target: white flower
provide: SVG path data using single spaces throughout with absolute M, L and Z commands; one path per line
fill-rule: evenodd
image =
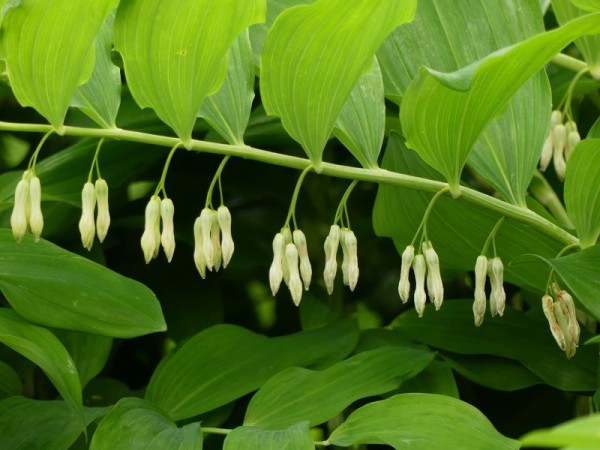
M 30 180 L 29 190 L 30 208 L 29 225 L 36 242 L 40 239 L 44 226 L 44 222 L 41 207 L 41 186 L 39 178 L 36 176 L 32 176 Z
M 214 211 L 208 208 L 204 208 L 201 212 L 199 218 L 201 223 L 202 239 L 202 247 L 207 268 L 212 271 L 213 267 L 214 267 L 213 254 L 214 253 L 213 244 L 211 237 L 211 232 L 212 228 Z
M 554 168 L 558 178 L 561 180 L 564 180 L 566 170 L 565 149 L 567 141 L 567 133 L 565 125 L 559 124 L 554 127 L 553 135 L 554 147 L 553 158 L 553 162 Z
M 566 347 L 565 337 L 562 330 L 557 321 L 555 314 L 554 302 L 552 297 L 548 295 L 544 295 L 542 299 L 542 306 L 544 314 L 548 320 L 551 332 L 554 338 L 560 349 L 564 351 Z
M 230 261 L 234 252 L 234 243 L 232 238 L 231 227 L 231 215 L 227 207 L 223 206 L 220 206 L 217 211 L 218 224 L 219 224 L 221 231 L 222 239 L 221 244 L 223 260 L 223 267 L 226 268 Z
M 97 208 L 96 227 L 98 239 L 102 243 L 106 236 L 111 223 L 109 208 L 109 193 L 108 186 L 105 180 L 100 178 L 95 181 L 95 191 L 97 203 Z
M 553 335 L 556 333 L 555 339 L 568 358 L 572 358 L 575 355 L 579 340 L 580 332 L 580 328 L 576 316 L 576 311 L 572 297 L 565 290 L 560 290 L 556 284 L 553 284 L 552 289 L 555 294 L 556 301 L 554 301 L 552 311 L 554 314 L 555 323 L 551 323 L 552 317 L 548 318 L 551 325 L 551 331 L 558 325 L 560 333 L 553 331 Z M 564 346 L 560 346 L 564 343 Z
M 551 121 L 548 135 L 544 144 L 540 159 L 539 168 L 543 173 L 547 168 L 553 155 L 555 146 L 554 131 L 555 126 L 562 123 L 562 113 L 559 111 L 553 111 L 551 115 Z
M 295 230 L 293 233 L 293 242 L 296 247 L 298 253 L 299 261 L 299 267 L 301 276 L 304 286 L 305 290 L 309 290 L 310 285 L 312 276 L 312 269 L 308 254 L 306 238 L 304 234 L 301 230 Z
M 17 185 L 15 192 L 15 199 L 10 221 L 13 234 L 16 241 L 20 242 L 26 233 L 28 224 L 28 213 L 30 205 L 29 202 L 29 192 L 30 186 L 28 177 L 29 171 L 26 171 Z
M 427 283 L 429 296 L 431 297 L 436 309 L 439 310 L 443 303 L 444 289 L 440 271 L 439 260 L 438 256 L 429 240 L 423 243 L 423 251 L 427 266 Z
M 400 275 L 400 279 L 398 287 L 399 296 L 404 304 L 409 300 L 410 292 L 410 282 L 409 278 L 410 270 L 412 266 L 414 258 L 414 248 L 411 244 L 405 248 L 402 254 L 402 261 Z
M 341 229 L 340 242 L 342 247 L 343 255 L 342 269 L 343 277 L 343 283 L 348 286 L 352 292 L 356 287 L 359 275 L 359 271 L 357 253 L 357 240 L 355 234 L 350 229 Z
M 285 250 L 285 257 L 289 270 L 289 280 L 288 285 L 293 302 L 297 307 L 300 304 L 302 295 L 302 283 L 300 276 L 298 264 L 299 264 L 299 257 L 297 247 L 292 243 L 287 243 Z
M 171 262 L 176 247 L 174 232 L 174 205 L 171 199 L 167 198 L 163 198 L 160 204 L 160 213 L 162 221 L 162 232 L 160 240 L 168 262 Z
M 148 263 L 157 256 L 160 246 L 160 210 L 161 202 L 158 196 L 154 195 L 151 198 L 145 209 L 145 225 L 144 232 L 141 239 L 141 244 L 144 254 L 145 262 Z
M 414 256 L 413 267 L 415 278 L 415 285 L 414 300 L 415 308 L 419 316 L 422 317 L 424 312 L 427 297 L 425 290 L 426 262 L 424 256 L 421 254 Z
M 274 257 L 269 272 L 269 278 L 271 291 L 274 296 L 277 294 L 283 278 L 283 264 L 285 249 L 285 239 L 282 233 L 277 233 L 274 238 L 272 245 Z
M 565 157 L 566 161 L 568 161 L 573 150 L 577 144 L 581 141 L 581 137 L 577 129 L 576 123 L 572 121 L 568 121 L 565 126 L 567 133 L 567 139 L 565 147 Z
M 82 202 L 82 214 L 79 223 L 79 228 L 82 244 L 88 251 L 92 248 L 96 231 L 94 216 L 94 214 L 96 203 L 96 191 L 93 184 L 90 182 L 86 182 L 83 187 L 81 196 Z
M 211 239 L 213 251 L 213 263 L 215 271 L 218 271 L 220 268 L 222 260 L 222 253 L 221 244 L 220 229 L 218 219 L 218 214 L 214 211 L 212 211 L 213 220 L 212 221 L 210 237 Z
M 483 323 L 486 307 L 486 297 L 485 288 L 487 269 L 487 258 L 481 254 L 476 260 L 475 273 L 475 295 L 474 293 L 475 300 L 473 305 L 473 309 L 475 325 L 479 327 Z
M 335 224 L 330 227 L 330 231 L 324 243 L 325 256 L 326 262 L 325 260 L 324 279 L 328 294 L 331 295 L 333 291 L 335 278 L 337 270 L 337 252 L 340 240 L 340 227 Z
M 285 257 L 283 257 L 282 266 L 283 280 L 285 284 L 289 287 L 289 282 L 290 270 L 287 261 Z M 292 243 L 292 234 L 289 228 L 286 227 L 280 231 L 283 236 L 284 240 L 284 255 L 285 253 L 285 246 L 290 243 Z
M 198 216 L 195 221 L 193 230 L 194 232 L 194 261 L 197 269 L 201 277 L 204 279 L 206 278 L 206 262 L 204 254 L 203 245 L 203 241 L 202 222 Z
M 495 257 L 488 260 L 488 273 L 491 285 L 490 300 L 490 311 L 493 318 L 497 315 L 503 316 L 505 308 L 506 296 L 503 285 L 503 263 L 499 257 Z

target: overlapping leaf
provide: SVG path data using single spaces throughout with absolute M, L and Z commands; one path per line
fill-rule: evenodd
M 315 448 L 307 422 L 302 422 L 281 430 L 266 430 L 255 427 L 249 427 L 245 426 L 236 428 L 229 434 L 225 440 L 223 450 L 314 450 Z
M 11 366 L 0 360 L 0 399 L 12 396 L 19 395 L 22 389 L 22 384 L 19 376 Z
M 54 331 L 73 359 L 76 367 L 83 387 L 103 369 L 109 357 L 112 346 L 112 339 L 107 337 L 93 334 L 61 330 Z
M 16 97 L 23 106 L 32 106 L 56 128 L 60 130 L 73 95 L 78 85 L 89 77 L 94 67 L 94 38 L 108 14 L 116 7 L 118 0 L 96 0 L 92 2 L 85 0 L 54 0 L 50 8 L 46 0 L 27 0 L 8 10 L 2 25 L 2 44 L 11 86 Z
M 600 414 L 594 414 L 577 418 L 547 430 L 538 430 L 527 434 L 520 439 L 523 447 L 563 448 L 576 449 L 587 449 L 592 450 L 600 448 L 600 435 L 597 433 L 600 428 Z
M 228 52 L 237 36 L 250 25 L 265 20 L 266 0 L 230 0 L 224 1 L 202 0 L 178 0 L 166 2 L 159 0 L 122 0 L 119 6 L 115 23 L 115 47 L 122 54 L 129 87 L 136 101 L 140 106 L 153 108 L 159 117 L 172 128 L 186 145 L 191 139 L 191 133 L 202 102 L 209 95 L 217 91 L 226 76 Z
M 320 168 L 322 153 L 344 104 L 361 75 L 369 69 L 373 56 L 384 39 L 393 29 L 412 19 L 417 3 L 413 0 L 398 1 L 386 0 L 375 2 L 368 0 L 348 2 L 344 0 L 321 0 L 309 6 L 298 6 L 287 9 L 279 16 L 268 34 L 262 58 L 261 77 L 261 90 L 263 103 L 268 113 L 280 117 L 285 128 L 292 137 L 302 145 L 316 169 Z

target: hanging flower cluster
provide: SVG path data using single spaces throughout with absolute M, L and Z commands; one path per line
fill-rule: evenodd
M 10 221 L 14 239 L 20 242 L 29 229 L 34 236 L 36 243 L 40 239 L 43 229 L 44 224 L 41 206 L 41 185 L 39 179 L 32 170 L 26 170 L 17 185 L 15 193 L 15 201 Z
M 573 299 L 569 293 L 561 289 L 554 283 L 551 288 L 553 295 L 544 295 L 542 299 L 542 307 L 549 324 L 551 332 L 560 349 L 563 350 L 568 358 L 572 358 L 575 354 L 579 342 L 580 330 Z
M 107 183 L 104 179 L 98 178 L 94 184 L 90 182 L 86 182 L 82 190 L 82 215 L 79 224 L 79 229 L 83 246 L 89 251 L 92 247 L 96 233 L 101 244 L 107 235 L 110 224 L 109 201 L 108 197 L 109 193 Z M 97 209 L 97 214 L 94 218 L 94 214 Z
M 486 278 L 489 277 L 491 289 L 490 294 L 490 312 L 493 318 L 498 314 L 501 318 L 504 313 L 506 301 L 506 296 L 503 285 L 503 263 L 499 257 L 488 258 L 483 255 L 479 255 L 476 261 L 475 270 L 475 289 L 473 309 L 475 325 L 479 327 L 483 322 L 485 313 L 487 306 L 487 300 L 485 288 L 486 282 Z
M 563 115 L 559 110 L 552 111 L 550 129 L 541 154 L 539 165 L 540 171 L 545 171 L 552 160 L 555 172 L 560 180 L 564 180 L 567 163 L 574 148 L 581 140 L 576 123 L 572 120 L 568 120 L 563 124 Z
M 231 216 L 228 208 L 222 205 L 215 211 L 207 207 L 203 209 L 194 224 L 194 262 L 199 273 L 203 279 L 206 277 L 206 271 L 219 270 L 221 265 L 226 268 L 232 257 L 234 250 L 234 244 L 231 232 Z
M 272 245 L 274 257 L 269 272 L 269 277 L 270 287 L 273 295 L 276 295 L 279 290 L 282 280 L 289 289 L 293 302 L 297 306 L 301 303 L 303 286 L 305 290 L 309 289 L 312 277 L 312 269 L 308 255 L 306 239 L 304 233 L 300 230 L 296 230 L 292 233 L 288 227 L 284 227 L 280 232 L 275 235 Z

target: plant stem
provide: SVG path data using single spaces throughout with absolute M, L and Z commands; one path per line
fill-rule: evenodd
M 470 188 L 460 186 L 461 196 L 457 201 L 465 201 L 525 224 L 564 245 L 576 244 L 580 241 L 568 232 L 530 210 L 510 204 Z M 323 162 L 321 174 L 346 179 L 371 182 L 435 193 L 448 187 L 447 183 L 394 172 L 379 168 L 368 169 L 346 166 Z M 311 162 L 307 159 L 259 149 L 244 145 L 229 145 L 197 140 L 191 140 L 191 150 L 224 155 L 228 155 L 294 169 L 303 170 L 311 166 Z M 157 135 L 120 129 L 102 129 L 66 126 L 64 130 L 64 135 L 86 137 L 103 137 L 169 147 L 181 144 L 178 138 Z M 0 130 L 16 132 L 37 132 L 46 133 L 54 129 L 49 125 L 12 123 L 0 121 Z
M 158 195 L 161 189 L 164 195 L 164 198 L 167 198 L 167 194 L 164 186 L 169 167 L 172 159 L 175 152 L 179 147 L 183 145 L 181 141 L 174 145 L 169 154 L 165 163 L 160 180 L 156 188 L 154 196 Z
M 484 244 L 481 254 L 482 255 L 486 256 L 489 246 L 490 242 L 494 242 L 495 238 L 496 235 L 500 227 L 504 221 L 506 217 L 501 217 L 498 221 L 488 236 Z M 495 243 L 494 245 L 494 257 L 496 256 Z
M 358 180 L 354 180 L 348 187 L 342 197 L 337 207 L 334 219 L 333 224 L 337 224 L 342 218 L 342 214 L 347 202 L 350 195 L 355 187 L 358 183 Z
M 574 227 L 562 203 L 554 190 L 543 175 L 537 170 L 536 170 L 530 183 L 529 190 L 533 197 L 543 205 L 559 222 L 568 227 Z
M 293 219 L 294 228 L 297 229 L 297 225 L 295 215 L 295 210 L 298 197 L 300 189 L 303 183 L 305 176 L 314 168 L 309 164 L 303 171 L 299 177 L 294 190 L 290 204 L 287 217 L 283 228 L 289 227 L 290 218 Z
M 214 434 L 227 435 L 233 430 L 229 429 L 221 428 L 207 427 L 202 427 L 202 433 L 210 434 Z
M 96 149 L 90 170 L 88 176 L 88 182 L 92 181 L 93 172 L 95 166 L 97 174 L 98 179 L 101 179 L 100 171 L 98 161 L 99 153 L 105 138 L 101 138 L 98 143 Z
M 412 240 L 411 244 L 413 247 L 422 229 L 423 231 L 420 242 L 422 243 L 423 239 L 427 237 L 427 222 L 435 204 L 440 196 L 445 193 L 450 191 L 450 187 L 444 187 L 432 197 L 426 209 L 421 222 Z M 419 248 L 420 250 L 420 243 Z
M 552 58 L 551 62 L 557 65 L 575 72 L 578 72 L 588 67 L 587 63 L 583 61 L 565 54 L 563 53 L 558 53 Z
M 205 204 L 205 208 L 212 208 L 212 200 L 213 192 L 215 185 L 218 181 L 220 193 L 220 197 L 221 205 L 223 205 L 223 198 L 221 182 L 220 178 L 223 170 L 226 164 L 229 161 L 230 157 L 229 155 L 224 157 L 219 165 L 208 188 L 206 200 Z
M 54 131 L 55 130 L 51 129 L 46 132 L 46 133 L 42 138 L 32 156 L 28 164 L 28 169 L 33 171 L 34 175 L 35 173 L 35 167 L 39 153 L 41 150 L 43 146 L 46 141 Z

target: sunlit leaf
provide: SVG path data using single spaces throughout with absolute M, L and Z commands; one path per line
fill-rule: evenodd
M 600 436 L 598 430 L 600 430 L 600 414 L 593 414 L 588 416 L 578 418 L 559 425 L 550 429 L 534 431 L 523 436 L 520 440 L 524 448 L 526 447 L 560 448 L 565 447 L 581 449 L 597 450 L 600 446 Z
M 154 372 L 146 392 L 146 398 L 160 406 L 175 420 L 192 417 L 226 404 L 260 387 L 270 378 L 283 369 L 294 366 L 318 367 L 321 363 L 339 360 L 348 354 L 356 345 L 358 334 L 355 322 L 350 319 L 323 328 L 275 338 L 267 338 L 242 328 L 230 325 L 218 325 L 201 332 L 186 342 L 165 359 Z
M 0 229 L 0 288 L 9 302 L 21 316 L 32 322 L 46 326 L 116 337 L 132 337 L 166 330 L 159 302 L 151 291 L 140 283 L 118 274 L 85 258 L 78 256 L 44 240 L 35 244 L 32 237 L 26 236 L 21 243 L 16 243 L 10 230 Z
M 199 423 L 192 423 L 179 428 L 160 408 L 145 400 L 137 398 L 123 398 L 115 405 L 107 416 L 100 422 L 91 442 L 90 450 L 111 450 L 118 449 L 139 450 L 159 450 L 166 449 L 189 450 L 202 450 L 203 439 Z
M 225 440 L 223 450 L 314 450 L 315 448 L 307 422 L 302 422 L 281 430 L 266 430 L 255 427 L 244 426 L 236 428 L 229 433 Z
M 27 0 L 8 10 L 3 20 L 2 41 L 11 87 L 18 101 L 24 106 L 32 106 L 50 122 L 56 129 L 60 130 L 76 87 L 90 76 L 94 63 L 94 41 L 96 34 L 110 11 L 116 7 L 118 0 L 96 0 L 92 2 L 85 0 L 54 0 L 51 8 L 46 0 Z
M 238 35 L 250 25 L 265 20 L 266 0 L 230 0 L 217 2 L 210 0 L 178 0 L 166 2 L 159 0 L 124 0 L 120 2 L 115 23 L 115 46 L 122 56 L 130 90 L 137 103 L 143 108 L 152 107 L 159 117 L 172 128 L 185 144 L 189 144 L 193 127 L 202 102 L 207 96 L 214 93 L 221 86 L 227 71 L 228 51 Z
M 600 15 L 590 15 L 576 20 L 558 29 L 537 35 L 511 47 L 503 49 L 456 72 L 444 73 L 430 69 L 422 68 L 405 93 L 401 110 L 401 122 L 408 146 L 417 150 L 424 161 L 440 172 L 448 181 L 454 196 L 460 195 L 459 181 L 469 153 L 485 127 L 505 106 L 515 92 L 561 49 L 576 38 L 584 35 L 600 32 Z
M 279 116 L 287 132 L 302 145 L 316 169 L 320 169 L 322 153 L 344 104 L 361 75 L 369 70 L 373 56 L 384 39 L 393 29 L 412 19 L 417 3 L 413 0 L 398 1 L 384 0 L 376 2 L 361 0 L 350 2 L 343 0 L 321 0 L 309 6 L 298 6 L 287 9 L 279 16 L 268 34 L 261 60 L 261 92 L 264 105 L 269 114 Z
M 321 372 L 312 371 L 300 368 L 291 368 L 279 373 L 269 380 L 253 397 L 248 407 L 244 421 L 244 425 L 273 429 L 284 428 L 302 420 L 309 420 L 310 427 L 320 424 L 335 416 L 356 400 L 388 392 L 399 387 L 403 380 L 409 379 L 425 368 L 435 356 L 430 352 L 411 348 L 384 347 L 361 353 L 334 365 Z
M 471 405 L 450 397 L 432 394 L 400 394 L 385 400 L 367 404 L 354 412 L 333 432 L 328 440 L 332 445 L 347 446 L 364 443 L 389 445 L 398 450 L 408 448 L 419 450 L 445 450 L 451 448 L 466 450 L 495 449 L 515 450 L 519 448 L 519 442 L 507 438 L 498 433 L 484 415 Z
M 592 12 L 600 11 L 600 1 L 598 0 L 571 0 L 572 3 L 579 8 L 585 11 Z

